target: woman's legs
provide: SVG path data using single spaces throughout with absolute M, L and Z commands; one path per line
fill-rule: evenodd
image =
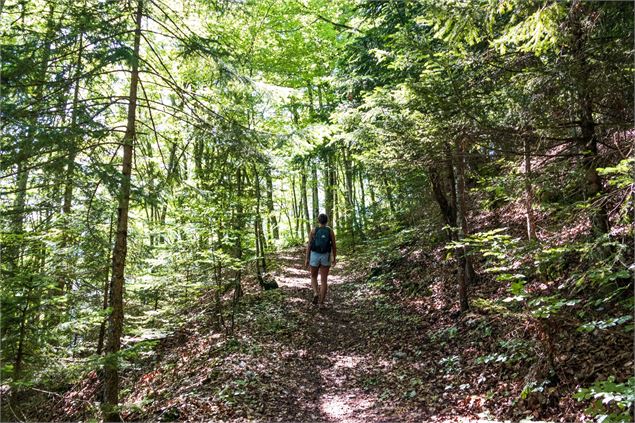
M 327 291 L 327 280 L 330 268 L 329 266 L 320 266 L 319 270 L 320 272 L 321 279 L 321 283 L 319 297 L 319 303 L 323 305 L 325 298 Z M 317 279 L 316 281 L 316 286 L 317 284 Z
M 317 281 L 319 267 L 316 267 L 310 266 L 311 276 L 311 282 L 314 293 L 314 298 L 319 296 L 318 286 Z

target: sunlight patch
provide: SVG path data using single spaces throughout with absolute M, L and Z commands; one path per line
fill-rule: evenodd
M 327 416 L 340 422 L 360 422 L 365 421 L 362 415 L 357 414 L 372 407 L 373 403 L 369 399 L 359 398 L 352 394 L 337 394 L 323 397 L 320 406 L 321 411 Z

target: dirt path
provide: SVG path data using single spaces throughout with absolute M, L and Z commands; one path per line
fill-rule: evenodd
M 339 264 L 333 268 L 329 280 L 326 309 L 320 310 L 310 302 L 312 295 L 308 271 L 302 267 L 302 257 L 295 254 L 287 254 L 279 257 L 281 267 L 277 277 L 281 290 L 285 293 L 287 306 L 293 309 L 307 335 L 296 347 L 302 359 L 301 370 L 298 376 L 305 385 L 307 406 L 301 408 L 305 412 L 298 413 L 297 409 L 280 409 L 284 418 L 291 417 L 301 420 L 343 422 L 349 423 L 416 419 L 416 403 L 411 410 L 399 409 L 382 398 L 380 390 L 375 389 L 385 378 L 381 376 L 392 369 L 394 362 L 407 357 L 394 343 L 393 334 L 386 331 L 386 322 L 372 315 L 372 306 L 377 297 L 346 277 L 346 264 Z M 403 335 L 417 329 L 414 319 L 410 325 L 394 328 Z M 291 370 L 282 366 L 275 371 L 284 374 Z
M 360 390 L 354 383 L 351 378 L 356 366 L 362 358 L 350 351 L 352 346 L 357 343 L 361 336 L 359 322 L 355 321 L 351 311 L 354 305 L 351 301 L 350 292 L 344 288 L 345 279 L 342 275 L 342 265 L 334 266 L 329 277 L 329 291 L 327 296 L 326 309 L 320 310 L 308 302 L 312 295 L 308 271 L 300 267 L 302 259 L 293 255 L 279 257 L 283 265 L 281 274 L 278 279 L 281 289 L 289 294 L 289 298 L 300 298 L 304 303 L 297 304 L 306 314 L 306 327 L 310 334 L 306 351 L 305 360 L 313 365 L 306 368 L 307 372 L 306 379 L 311 381 L 316 415 L 308 416 L 320 420 L 347 422 L 357 422 L 368 421 L 372 414 L 372 405 L 376 402 L 376 398 Z

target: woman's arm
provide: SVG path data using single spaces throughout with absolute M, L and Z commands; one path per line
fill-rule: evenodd
M 309 266 L 309 261 L 311 249 L 311 245 L 314 237 L 314 231 L 316 230 L 311 230 L 311 232 L 309 234 L 309 238 L 306 249 L 305 268 Z

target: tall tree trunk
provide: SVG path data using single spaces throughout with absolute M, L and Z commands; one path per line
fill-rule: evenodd
M 242 260 L 243 251 L 242 246 L 243 214 L 242 195 L 243 197 L 243 171 L 241 167 L 238 167 L 236 174 L 236 211 L 234 221 L 234 229 L 236 240 L 234 247 L 234 256 L 238 261 Z M 241 267 L 236 271 L 234 285 L 234 304 L 236 304 L 239 298 L 242 297 L 242 287 L 241 282 L 242 274 Z M 232 321 L 232 331 L 233 329 L 233 319 Z
M 600 198 L 603 191 L 601 179 L 597 171 L 598 161 L 597 136 L 595 132 L 595 124 L 593 116 L 593 103 L 590 78 L 591 70 L 585 50 L 586 38 L 581 22 L 587 15 L 583 1 L 573 1 L 571 5 L 571 14 L 573 38 L 572 51 L 575 61 L 575 70 L 579 110 L 579 123 L 581 131 L 579 143 L 583 153 L 583 158 L 582 162 L 585 170 L 586 187 L 585 191 L 590 198 L 599 198 L 599 203 L 591 209 L 591 221 L 593 233 L 604 234 L 609 232 L 610 224 L 605 202 Z
M 319 213 L 319 207 L 318 184 L 318 180 L 317 167 L 315 162 L 311 163 L 312 180 L 311 184 L 312 192 L 312 202 L 313 216 L 313 220 L 316 221 Z
M 257 215 L 254 219 L 254 227 L 255 247 L 256 261 L 255 259 L 256 274 L 257 280 L 262 287 L 264 285 L 263 272 L 260 265 L 260 255 L 263 254 L 260 242 L 259 228 Z
M 364 182 L 363 173 L 361 165 L 358 171 L 358 177 L 360 189 L 360 210 L 361 228 L 363 232 L 367 227 L 366 220 L 366 202 Z
M 458 202 L 457 197 L 457 187 L 455 175 L 453 154 L 452 153 L 452 149 L 449 143 L 445 143 L 444 148 L 446 158 L 444 162 L 446 167 L 447 180 L 450 192 L 449 203 L 449 215 L 451 227 L 455 229 L 458 228 L 458 215 L 457 206 Z
M 324 163 L 325 171 L 323 176 L 324 178 L 325 209 L 325 213 L 326 213 L 330 221 L 330 225 L 333 226 L 333 222 L 334 218 L 333 214 L 334 198 L 334 192 L 333 188 L 334 184 L 334 172 L 332 168 L 332 163 L 333 161 L 332 154 L 330 151 L 325 154 L 324 159 Z
M 368 185 L 371 203 L 370 206 L 371 206 L 371 210 L 373 210 L 376 203 L 376 198 L 375 189 L 371 180 L 369 180 L 369 184 Z
M 531 178 L 532 178 L 531 171 L 531 156 L 530 145 L 528 137 L 524 136 L 523 140 L 524 154 L 524 168 L 525 196 L 526 218 L 528 240 L 537 240 L 535 220 L 533 212 L 533 192 Z
M 78 107 L 79 98 L 80 76 L 82 72 L 83 38 L 83 34 L 80 33 L 79 38 L 79 44 L 76 65 L 75 77 L 76 79 L 73 94 L 71 124 L 71 135 L 73 139 L 69 155 L 67 168 L 62 210 L 64 215 L 68 215 L 71 210 L 72 199 L 73 195 L 74 179 L 75 160 L 77 149 L 77 145 L 78 138 L 76 133 L 77 129 Z
M 295 175 L 292 178 L 293 203 L 293 207 L 294 223 L 295 223 L 294 228 L 295 229 L 294 234 L 296 239 L 299 238 L 299 228 L 301 219 L 300 212 L 301 207 L 298 203 L 297 195 L 296 190 L 296 180 Z
M 359 216 L 360 216 L 358 200 L 357 196 L 356 181 L 356 177 L 357 173 L 355 167 L 351 165 L 351 199 L 352 209 L 353 233 L 358 236 L 360 232 Z
M 313 89 L 312 85 L 310 81 L 307 81 L 307 91 L 309 103 L 308 105 L 310 114 L 312 117 L 315 113 L 314 103 L 313 94 Z M 294 122 L 297 123 L 297 122 L 298 121 Z
M 301 173 L 301 189 L 302 211 L 304 219 L 305 225 L 305 237 L 307 237 L 311 230 L 311 222 L 309 212 L 308 202 L 307 183 L 307 172 L 305 164 L 303 163 Z
M 24 306 L 21 310 L 18 342 L 16 354 L 14 361 L 13 376 L 13 380 L 19 380 L 21 376 L 23 359 L 24 353 L 24 346 L 26 334 L 27 326 L 27 314 L 29 307 L 29 295 L 26 295 L 26 300 Z M 30 287 L 28 293 L 32 292 Z
M 323 102 L 323 95 L 321 85 L 320 83 L 317 84 L 318 98 L 318 104 L 320 116 L 323 116 L 324 107 Z
M 456 189 L 458 204 L 458 216 L 461 230 L 459 231 L 461 239 L 469 234 L 467 222 L 467 207 L 465 183 L 465 162 L 464 157 L 465 155 L 464 140 L 457 140 L 456 146 L 457 152 L 456 168 L 457 168 Z M 473 271 L 469 257 L 469 253 L 467 247 L 463 247 L 459 259 L 459 295 L 461 311 L 465 311 L 469 309 L 469 303 L 467 291 L 467 287 L 473 283 Z
M 256 253 L 256 268 L 258 281 L 262 285 L 264 284 L 263 273 L 266 272 L 266 263 L 265 250 L 266 246 L 263 233 L 263 220 L 261 214 L 261 196 L 260 179 L 257 168 L 254 164 L 254 185 L 256 197 L 256 212 L 254 222 L 254 229 Z
M 347 230 L 351 238 L 353 245 L 355 245 L 355 212 L 353 200 L 353 174 L 350 153 L 349 149 L 343 149 L 343 159 L 345 182 L 345 194 L 346 216 L 346 222 Z
M 334 220 L 333 225 L 336 230 L 338 230 L 342 227 L 341 216 L 341 209 L 339 191 L 338 193 L 340 180 L 339 176 L 339 172 L 337 164 L 338 158 L 336 155 L 333 165 L 332 169 L 333 177 L 333 183 L 332 187 L 333 191 L 333 206 Z
M 126 131 L 122 141 L 123 149 L 122 175 L 118 208 L 117 231 L 112 261 L 112 274 L 109 301 L 112 310 L 109 319 L 109 329 L 106 346 L 107 355 L 104 367 L 104 421 L 121 421 L 117 407 L 119 400 L 119 377 L 118 354 L 120 349 L 124 315 L 123 306 L 123 293 L 125 266 L 127 247 L 128 222 L 134 143 L 136 139 L 136 125 L 137 91 L 139 80 L 139 54 L 141 34 L 141 25 L 143 13 L 143 0 L 138 0 L 135 18 L 135 29 L 133 53 L 134 57 L 132 63 Z
M 194 173 L 196 177 L 199 181 L 203 180 L 204 176 L 203 166 L 204 144 L 204 139 L 201 137 L 194 141 L 193 145 L 194 167 Z
M 453 232 L 452 227 L 454 227 L 456 223 L 453 217 L 449 202 L 446 195 L 443 182 L 440 177 L 439 172 L 436 168 L 432 167 L 428 171 L 434 197 L 438 205 L 442 215 L 445 226 L 447 226 L 446 234 L 449 242 L 453 240 Z
M 170 182 L 178 174 L 179 164 L 179 159 L 177 156 L 177 143 L 173 143 L 170 150 L 170 155 L 166 177 L 166 182 L 170 191 L 172 191 Z M 160 232 L 159 241 L 161 244 L 165 243 L 164 229 L 167 215 L 168 206 L 168 202 L 166 200 L 162 206 L 160 213 L 159 213 L 157 208 L 158 217 L 158 221 L 160 225 Z
M 103 292 L 103 296 L 102 309 L 103 311 L 107 310 L 108 306 L 109 292 L 109 266 L 106 266 L 105 271 L 105 278 Z M 96 355 L 101 355 L 103 348 L 106 325 L 106 319 L 104 318 L 101 323 L 98 337 L 98 341 L 96 351 Z M 112 247 L 113 227 L 113 218 L 112 215 L 110 219 L 109 230 L 109 236 L 108 253 Z
M 279 239 L 279 231 L 278 222 L 275 213 L 273 197 L 273 183 L 271 173 L 271 169 L 267 168 L 266 178 L 267 190 L 267 198 L 268 220 L 268 232 L 272 233 L 274 239 L 277 240 Z

